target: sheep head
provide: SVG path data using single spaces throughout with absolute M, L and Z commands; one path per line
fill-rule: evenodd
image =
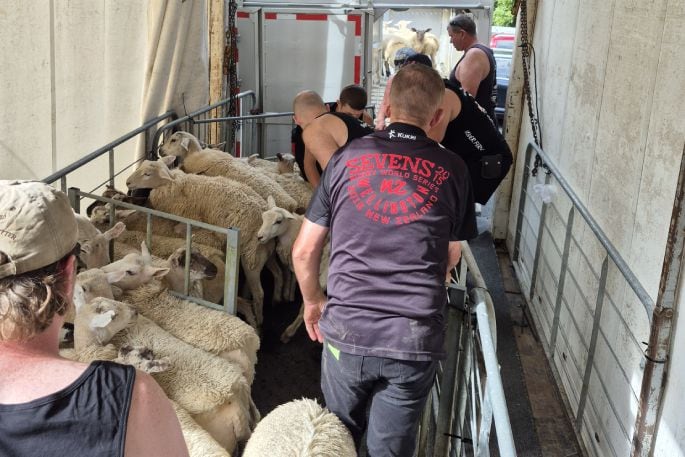
M 294 215 L 283 208 L 277 207 L 272 196 L 268 196 L 267 202 L 269 209 L 262 213 L 262 224 L 257 234 L 257 239 L 262 244 L 285 233 L 288 228 L 288 220 L 296 219 Z
M 107 264 L 110 262 L 109 249 L 109 241 L 119 236 L 125 229 L 125 225 L 121 222 L 119 222 L 110 229 L 103 233 L 99 233 L 91 238 L 87 239 L 82 239 L 79 235 L 80 251 L 77 258 L 85 265 L 86 269 L 98 268 Z
M 138 169 L 129 176 L 126 182 L 127 187 L 131 190 L 140 189 L 152 189 L 161 187 L 174 181 L 169 168 L 172 167 L 175 160 L 175 156 L 166 156 L 157 161 L 151 161 L 147 160 L 143 161 Z
M 110 283 L 124 290 L 128 290 L 136 288 L 143 284 L 147 283 L 154 279 L 160 279 L 169 272 L 169 268 L 156 267 L 152 265 L 152 260 L 144 241 L 141 245 L 141 253 L 131 253 L 119 260 L 101 268 L 105 273 L 126 272 L 120 280 Z
M 145 346 L 134 346 L 126 344 L 119 349 L 118 357 L 113 361 L 118 363 L 130 365 L 138 369 L 147 373 L 154 373 L 166 371 L 171 367 L 171 363 L 168 357 L 164 357 L 159 359 L 155 359 L 155 355 L 151 349 Z
M 179 131 L 168 137 L 158 150 L 161 157 L 174 156 L 178 157 L 180 162 L 192 153 L 201 151 L 202 147 L 198 139 L 193 135 L 187 132 Z
M 185 266 L 186 262 L 186 251 L 185 247 L 181 247 L 171 254 L 167 260 L 170 270 L 164 277 L 164 279 L 170 290 L 182 293 L 184 292 Z M 191 283 L 191 289 L 193 289 L 193 284 L 204 279 L 210 280 L 215 278 L 218 270 L 216 265 L 211 261 L 201 254 L 198 249 L 191 249 L 190 264 L 190 274 L 189 279 Z
M 284 154 L 278 153 L 276 156 L 278 160 L 277 165 L 277 169 L 279 174 L 286 174 L 293 173 L 296 160 L 292 154 L 288 153 Z
M 137 316 L 137 311 L 129 305 L 125 303 L 102 297 L 97 297 L 80 308 L 76 315 L 74 330 L 74 338 L 75 348 L 78 349 L 93 344 L 103 345 L 108 343 L 117 333 L 135 323 Z
M 429 28 L 424 30 L 417 29 L 415 28 L 411 28 L 412 31 L 416 33 L 416 37 L 418 42 L 422 42 L 424 39 L 426 33 L 431 31 L 433 29 Z

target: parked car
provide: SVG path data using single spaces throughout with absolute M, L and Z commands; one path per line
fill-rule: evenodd
M 511 33 L 496 33 L 491 36 L 490 43 L 490 48 L 494 50 L 499 49 L 513 49 L 515 42 L 515 35 Z
M 512 49 L 493 48 L 496 64 L 496 74 L 497 92 L 495 113 L 499 126 L 502 126 L 505 110 L 506 97 L 511 70 L 512 58 Z

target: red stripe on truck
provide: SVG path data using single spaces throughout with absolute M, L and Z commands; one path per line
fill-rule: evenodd
M 297 14 L 296 15 L 296 20 L 322 21 L 327 21 L 328 19 L 328 15 L 326 14 L 315 14 L 299 13 Z
M 235 157 L 241 157 L 241 143 L 238 141 L 236 141 L 235 146 Z
M 355 24 L 355 36 L 361 36 L 361 16 L 359 15 L 348 15 L 347 17 L 348 21 L 356 23 Z
M 356 84 L 360 84 L 361 61 L 361 56 L 354 56 L 354 83 Z
M 249 13 L 245 12 L 236 12 L 237 18 L 249 18 Z
M 273 20 L 277 19 L 277 13 L 265 13 L 265 19 L 269 20 Z

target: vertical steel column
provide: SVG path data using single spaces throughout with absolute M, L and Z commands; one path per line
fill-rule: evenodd
M 152 243 L 152 215 L 149 213 L 147 213 L 146 218 L 146 242 L 149 249 L 151 249 Z
M 109 170 L 109 186 L 114 187 L 114 178 L 115 170 L 114 172 L 115 167 L 114 158 L 114 149 L 110 149 L 108 150 Z
M 643 377 L 638 410 L 632 442 L 631 456 L 649 456 L 653 454 L 659 418 L 661 411 L 671 348 L 673 317 L 677 303 L 677 289 L 682 286 L 680 279 L 683 266 L 683 254 L 685 250 L 685 148 L 684 148 L 671 219 L 656 305 L 653 315 L 649 341 L 645 355 L 646 361 Z
M 591 338 L 588 349 L 588 354 L 585 368 L 576 421 L 576 425 L 580 431 L 582 427 L 582 420 L 587 399 L 590 379 L 592 371 L 598 337 L 606 285 L 608 269 L 608 254 L 604 260 L 602 266 L 595 308 Z
M 79 195 L 80 189 L 75 187 L 70 187 L 67 193 L 70 204 L 72 208 L 76 213 L 80 213 L 80 199 Z
M 572 235 L 575 211 L 575 206 L 572 206 L 568 214 L 564 246 L 562 256 L 562 261 L 560 269 L 560 275 L 558 284 L 558 288 L 556 296 L 554 314 L 552 326 L 552 332 L 549 345 L 550 351 L 550 359 L 554 358 L 556 342 L 558 334 L 558 329 L 561 306 L 563 299 L 563 295 L 564 291 L 566 274 L 568 267 L 569 254 Z
M 224 308 L 227 313 L 235 315 L 237 308 L 237 289 L 239 269 L 239 258 L 240 234 L 238 230 L 230 230 L 227 234 L 226 254 L 225 263 L 226 266 L 224 282 Z M 235 267 L 231 268 L 232 264 Z
M 515 239 L 513 249 L 512 259 L 514 262 L 518 261 L 520 252 L 520 245 L 523 220 L 525 216 L 525 208 L 526 192 L 530 175 L 529 165 L 532 149 L 530 142 L 526 149 L 524 161 L 524 165 L 519 202 L 518 214 L 516 226 Z
M 67 193 L 67 180 L 66 175 L 65 175 L 60 178 L 60 187 L 62 192 Z
M 190 266 L 191 260 L 192 226 L 190 223 L 186 223 L 186 245 L 184 273 L 184 294 L 189 296 L 190 280 Z

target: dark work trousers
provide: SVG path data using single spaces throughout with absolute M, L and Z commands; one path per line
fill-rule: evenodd
M 368 457 L 412 457 L 416 446 L 416 435 L 420 417 L 435 376 L 437 361 L 408 361 L 385 358 L 353 355 L 339 351 L 325 343 L 322 355 L 321 376 L 321 384 L 327 407 L 340 418 L 349 429 L 359 450 L 366 423 L 367 402 L 370 402 L 369 418 L 366 440 Z

